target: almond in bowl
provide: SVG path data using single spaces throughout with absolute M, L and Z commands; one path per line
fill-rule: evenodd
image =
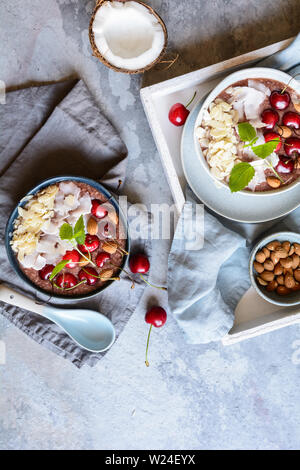
M 299 234 L 288 232 L 281 232 L 281 233 L 270 236 L 260 242 L 254 249 L 250 258 L 250 276 L 253 286 L 260 295 L 267 300 L 278 305 L 290 306 L 300 304 L 300 238 Z

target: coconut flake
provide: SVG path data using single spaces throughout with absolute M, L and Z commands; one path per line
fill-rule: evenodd
M 96 12 L 92 27 L 95 44 L 102 56 L 113 66 L 130 70 L 138 70 L 143 68 L 154 62 L 163 50 L 165 43 L 165 35 L 162 26 L 154 15 L 144 6 L 136 2 L 128 1 L 124 3 L 116 1 L 110 1 L 104 3 Z
M 254 120 L 259 118 L 261 105 L 264 101 L 266 97 L 266 94 L 254 88 L 246 86 L 240 87 L 234 87 L 232 90 L 231 97 L 228 102 L 232 104 L 233 108 L 237 110 L 239 114 L 239 118 L 242 120 L 245 116 L 247 120 Z

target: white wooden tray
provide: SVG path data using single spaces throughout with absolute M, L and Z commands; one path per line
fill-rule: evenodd
M 179 215 L 185 202 L 184 192 L 186 181 L 181 164 L 180 147 L 182 129 L 174 126 L 168 121 L 168 113 L 171 106 L 177 102 L 187 103 L 197 90 L 197 101 L 211 89 L 227 74 L 242 67 L 246 67 L 286 47 L 292 42 L 293 37 L 266 47 L 175 78 L 152 86 L 146 87 L 141 90 L 141 99 L 154 137 L 175 203 Z M 242 298 L 235 312 L 235 325 L 228 335 L 223 339 L 223 344 L 228 345 L 253 337 L 293 324 L 300 322 L 300 308 L 279 308 L 261 299 L 252 288 Z

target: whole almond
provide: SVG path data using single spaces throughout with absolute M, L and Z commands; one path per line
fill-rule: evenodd
M 108 217 L 111 222 L 115 225 L 117 225 L 119 220 L 118 216 L 116 212 L 117 211 L 112 211 L 110 212 L 109 210 L 108 215 Z
M 291 247 L 291 243 L 288 241 L 284 241 L 282 244 L 282 246 L 287 253 L 289 253 Z
M 286 276 L 284 275 L 289 274 L 293 275 L 293 269 L 291 268 L 283 268 L 283 275 Z
M 264 247 L 262 250 L 266 257 L 267 258 L 269 258 L 271 253 L 270 254 L 270 250 L 268 248 Z
M 292 275 L 290 274 L 286 274 L 284 282 L 285 282 L 285 287 L 287 287 L 289 289 L 293 288 L 295 285 L 295 281 Z
M 269 259 L 267 259 L 264 263 L 263 265 L 265 270 L 269 271 L 273 271 L 274 270 L 274 266 L 273 262 Z
M 281 275 L 283 272 L 283 268 L 280 263 L 277 263 L 274 269 L 274 274 L 277 276 Z
M 81 257 L 79 261 L 79 266 L 82 267 L 87 266 L 90 262 L 89 260 L 82 256 Z
M 275 248 L 275 253 L 278 258 L 286 258 L 288 257 L 288 253 L 287 252 L 282 246 L 279 246 Z
M 297 282 L 300 282 L 300 269 L 296 269 L 294 272 L 294 277 Z
M 96 235 L 98 232 L 98 224 L 96 220 L 92 217 L 88 220 L 87 227 L 87 232 L 91 235 Z
M 254 261 L 254 269 L 255 269 L 257 273 L 262 273 L 264 270 L 264 266 L 260 263 L 259 263 L 256 261 Z
M 291 291 L 286 287 L 282 285 L 281 285 L 279 286 L 278 286 L 276 290 L 277 294 L 283 296 L 288 295 Z
M 276 241 L 269 242 L 266 246 L 266 248 L 270 250 L 270 251 L 274 251 L 278 246 L 281 246 L 281 243 L 279 241 L 275 240 Z
M 295 102 L 297 103 L 293 103 L 295 108 L 298 113 L 300 113 L 300 102 Z
M 295 249 L 294 245 L 291 245 L 288 255 L 291 256 L 295 253 Z
M 264 272 L 260 274 L 260 277 L 265 281 L 270 282 L 274 280 L 274 273 L 269 271 L 264 271 Z
M 260 263 L 264 263 L 266 259 L 266 258 L 265 254 L 261 251 L 257 252 L 255 257 L 256 261 Z
M 109 242 L 104 242 L 102 245 L 102 250 L 110 254 L 115 254 L 118 248 L 118 244 L 112 241 L 111 241 Z
M 280 263 L 283 267 L 287 269 L 292 268 L 293 262 L 292 258 L 288 257 L 284 258 L 282 258 L 280 259 Z
M 280 136 L 284 138 L 288 138 L 291 137 L 292 133 L 291 129 L 289 127 L 285 126 L 278 126 L 278 132 Z
M 105 282 L 109 280 L 112 280 L 113 276 L 113 270 L 111 269 L 105 269 L 101 271 L 100 276 L 100 280 L 103 282 Z M 116 276 L 115 280 L 119 280 L 118 276 L 117 278 Z
M 295 252 L 299 257 L 300 255 L 300 244 L 296 243 L 294 243 Z
M 292 289 L 292 291 L 299 291 L 300 289 L 300 283 L 299 282 L 295 282 L 295 285 Z
M 257 275 L 257 280 L 259 284 L 263 286 L 267 286 L 268 284 L 268 282 L 267 282 L 258 276 Z
M 281 275 L 276 278 L 276 279 L 278 283 L 278 284 L 283 285 L 284 285 L 284 277 L 285 276 Z
M 270 257 L 274 265 L 275 265 L 279 262 L 279 258 L 276 254 L 274 250 L 273 252 L 272 250 L 271 255 Z
M 267 177 L 266 180 L 268 184 L 271 188 L 276 189 L 280 187 L 281 183 L 281 181 L 279 179 L 274 176 L 269 176 L 271 177 Z
M 267 291 L 272 292 L 278 287 L 278 282 L 275 280 L 271 281 L 267 286 Z
M 298 268 L 300 261 L 300 257 L 295 252 L 292 256 L 292 269 L 294 269 L 294 270 Z

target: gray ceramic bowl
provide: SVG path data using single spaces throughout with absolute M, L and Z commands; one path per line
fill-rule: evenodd
M 295 242 L 300 244 L 300 234 L 293 232 L 277 232 L 262 239 L 253 249 L 250 257 L 249 264 L 249 269 L 251 282 L 253 287 L 259 295 L 269 302 L 281 306 L 294 306 L 300 304 L 300 290 L 292 293 L 286 296 L 280 296 L 275 292 L 269 292 L 262 286 L 257 283 L 255 278 L 256 274 L 253 265 L 255 258 L 256 253 L 262 249 L 266 245 L 270 242 L 276 240 L 281 242 L 286 241 Z

